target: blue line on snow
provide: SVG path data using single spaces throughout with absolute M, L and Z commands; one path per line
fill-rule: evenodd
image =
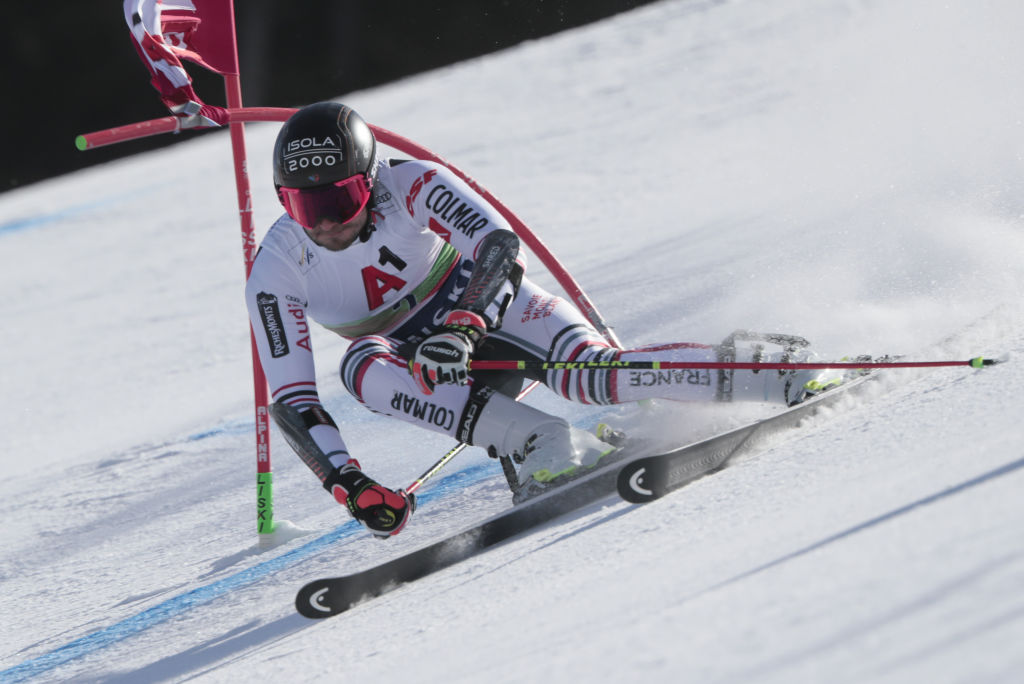
M 288 568 L 322 551 L 335 542 L 358 534 L 363 528 L 353 520 L 291 551 L 209 584 L 176 596 L 131 617 L 70 642 L 47 653 L 0 672 L 0 682 L 20 682 L 122 641 L 129 637 L 184 613 L 193 608 L 205 605 L 231 591 L 245 587 L 265 577 Z M 451 490 L 481 481 L 494 474 L 490 463 L 482 463 L 444 477 L 433 487 L 417 497 L 419 503 L 428 503 L 447 494 Z
M 254 429 L 252 418 L 246 418 L 244 419 L 239 419 L 196 433 L 189 435 L 184 438 L 185 442 L 199 441 L 213 436 L 240 434 Z
M 358 533 L 361 528 L 354 521 L 343 525 L 291 551 L 203 587 L 184 593 L 113 625 L 75 640 L 50 652 L 0 672 L 0 682 L 20 682 L 112 645 L 142 631 L 182 614 L 188 610 L 208 603 L 232 590 L 243 588 L 271 574 L 285 569 L 325 549 L 330 544 Z M 1018 459 L 993 470 L 910 504 L 871 522 L 836 536 L 846 536 L 901 513 L 932 503 L 989 481 L 1024 467 L 1024 459 Z M 450 490 L 480 481 L 491 475 L 492 469 L 485 462 L 443 478 L 436 486 L 418 498 L 425 503 L 445 495 Z
M 96 208 L 115 204 L 136 198 L 141 194 L 152 192 L 160 188 L 161 186 L 154 185 L 146 187 L 135 188 L 128 192 L 106 197 L 88 202 L 63 208 L 57 211 L 45 214 L 39 214 L 9 221 L 4 223 L 0 223 L 0 235 L 11 233 L 60 221 Z
M 57 222 L 96 207 L 112 202 L 108 200 L 68 208 L 53 213 L 37 215 L 15 220 L 0 224 L 0 234 L 12 233 L 21 230 Z

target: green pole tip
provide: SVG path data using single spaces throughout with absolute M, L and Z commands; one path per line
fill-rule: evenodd
M 976 368 L 981 368 L 988 365 L 992 365 L 996 361 L 984 359 L 983 357 L 977 357 L 970 360 L 971 367 Z
M 84 151 L 88 149 L 88 143 L 84 135 L 78 135 L 75 140 L 75 145 L 78 150 Z

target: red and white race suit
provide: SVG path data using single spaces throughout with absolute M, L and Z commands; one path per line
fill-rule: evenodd
M 352 341 L 340 364 L 341 381 L 368 409 L 455 437 L 466 437 L 467 431 L 460 426 L 472 386 L 439 385 L 429 397 L 419 390 L 398 347 L 423 340 L 440 325 L 469 281 L 477 246 L 489 232 L 511 226 L 488 202 L 445 167 L 431 162 L 382 160 L 375 185 L 374 233 L 340 252 L 327 250 L 313 242 L 302 227 L 285 215 L 276 221 L 263 239 L 247 283 L 246 298 L 260 358 L 274 401 L 297 407 L 319 406 L 310 329 L 310 319 Z M 550 360 L 715 360 L 715 350 L 707 345 L 678 344 L 627 351 L 612 348 L 573 305 L 524 278 L 498 329 L 488 332 L 477 351 L 492 350 L 493 357 Z M 573 370 L 547 372 L 536 377 L 565 398 L 585 403 L 608 404 L 653 397 L 680 399 L 714 399 L 715 385 L 708 371 Z M 310 430 L 311 436 L 336 467 L 350 457 L 338 429 L 319 423 Z

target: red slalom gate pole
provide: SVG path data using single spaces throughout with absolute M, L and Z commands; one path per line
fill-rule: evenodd
M 269 392 L 266 378 L 260 362 L 254 334 L 250 324 L 250 344 L 253 374 L 257 485 L 257 531 L 261 541 L 274 531 L 273 487 L 270 442 Z M 240 221 L 245 274 L 247 279 L 250 274 L 257 249 L 254 228 L 251 191 L 247 168 L 247 157 L 243 122 L 232 120 L 229 126 L 234 165 L 238 206 Z M 239 74 L 224 74 L 226 101 L 229 108 L 239 109 L 243 106 Z
M 181 129 L 181 119 L 172 115 L 156 119 L 134 123 L 90 133 L 78 135 L 75 141 L 76 146 L 79 150 L 84 151 L 122 142 L 168 133 L 179 133 L 183 130 L 214 130 L 210 128 Z M 229 124 L 266 121 L 271 122 L 283 122 L 296 110 L 292 108 L 262 107 L 245 108 L 240 106 L 228 109 Z M 238 75 L 225 75 L 225 90 L 232 88 L 228 84 L 228 78 L 232 77 L 238 83 Z

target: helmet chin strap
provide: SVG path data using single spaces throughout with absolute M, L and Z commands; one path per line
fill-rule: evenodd
M 367 223 L 360 232 L 358 238 L 361 243 L 365 243 L 369 240 L 371 235 L 376 229 L 373 219 L 372 212 L 367 219 Z
M 376 230 L 375 221 L 375 210 L 377 203 L 376 193 L 371 191 L 370 201 L 367 204 L 367 220 L 366 224 L 360 232 L 358 238 L 361 243 L 367 242 L 372 234 Z

